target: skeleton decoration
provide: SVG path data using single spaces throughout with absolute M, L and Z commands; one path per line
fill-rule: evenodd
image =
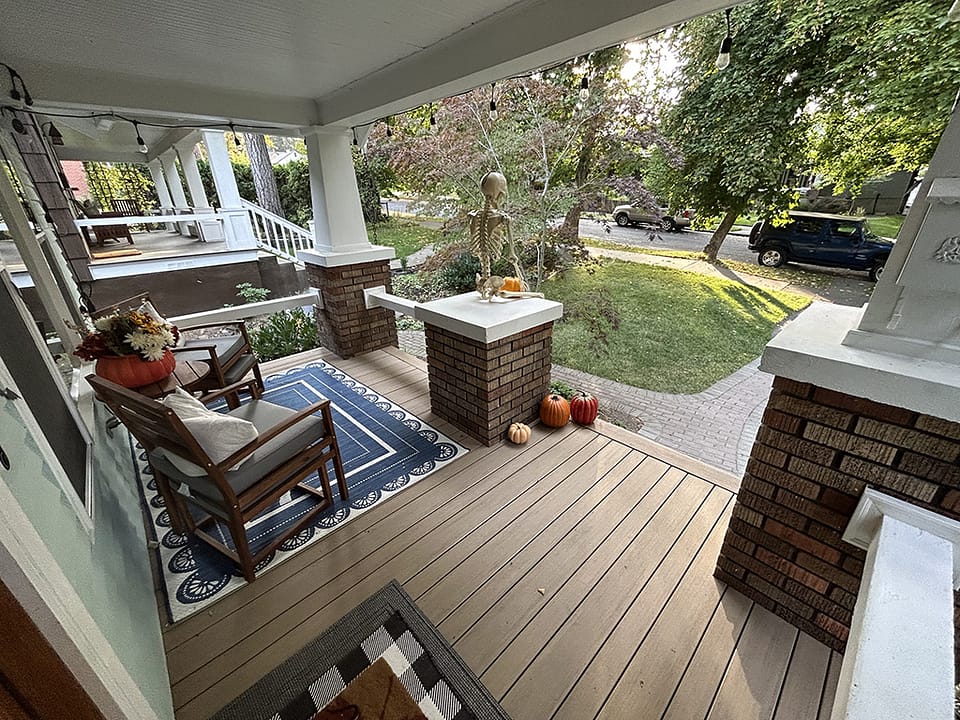
M 543 297 L 542 293 L 529 292 L 520 265 L 510 227 L 510 217 L 499 209 L 500 204 L 507 195 L 507 187 L 506 178 L 498 172 L 489 172 L 481 179 L 481 190 L 485 198 L 483 210 L 474 210 L 468 213 L 471 245 L 472 252 L 479 258 L 481 265 L 481 273 L 477 275 L 477 289 L 482 299 L 490 301 L 494 296 L 513 298 Z M 509 291 L 501 289 L 506 281 L 503 277 L 491 276 L 491 262 L 500 258 L 506 243 L 508 250 L 508 256 L 520 285 L 521 291 Z
M 960 264 L 960 236 L 955 236 L 946 239 L 934 255 L 934 259 L 942 263 L 951 264 Z

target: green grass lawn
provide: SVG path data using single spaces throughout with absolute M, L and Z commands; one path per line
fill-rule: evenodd
M 787 282 L 812 288 L 823 288 L 830 284 L 830 277 L 818 273 L 787 266 L 772 268 L 734 260 L 724 259 L 717 263 L 738 273 Z M 650 248 L 589 238 L 581 238 L 585 245 L 589 246 L 650 255 L 697 260 L 703 260 L 706 256 L 701 252 L 656 248 Z
M 891 215 L 887 216 L 868 216 L 868 222 L 871 229 L 878 235 L 882 237 L 896 238 L 903 223 L 905 217 L 901 215 Z
M 398 260 L 404 258 L 430 244 L 437 242 L 441 234 L 440 231 L 425 227 L 415 222 L 393 218 L 381 223 L 367 224 L 367 230 L 370 241 L 375 244 L 394 247 Z
M 638 387 L 670 393 L 698 393 L 760 355 L 776 325 L 811 302 L 805 297 L 788 292 L 766 291 L 732 281 L 658 267 L 618 261 L 605 261 L 596 269 L 577 268 L 544 285 L 546 297 L 565 303 L 565 319 L 556 325 L 553 338 L 553 362 Z M 612 327 L 601 310 L 608 303 L 620 320 L 617 328 Z M 591 326 L 608 331 L 608 344 L 597 341 Z

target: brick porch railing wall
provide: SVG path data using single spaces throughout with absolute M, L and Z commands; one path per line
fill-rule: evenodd
M 774 383 L 719 558 L 715 576 L 835 650 L 844 651 L 864 564 L 865 553 L 840 539 L 862 492 L 868 486 L 960 520 L 960 424 L 779 377 Z
M 425 325 L 431 406 L 434 413 L 462 429 L 487 446 L 500 442 L 512 422 L 527 422 L 537 417 L 540 402 L 548 391 L 550 379 L 553 323 L 549 322 L 490 343 L 485 343 L 430 324 Z
M 387 308 L 366 309 L 363 290 L 381 285 L 391 292 L 391 277 L 388 260 L 384 260 L 336 267 L 324 267 L 307 263 L 306 267 L 310 283 L 319 290 L 324 306 L 317 316 L 321 344 L 345 358 L 389 346 L 398 346 L 395 313 Z

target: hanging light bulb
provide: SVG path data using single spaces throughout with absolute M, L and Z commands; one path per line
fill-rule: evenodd
M 589 98 L 590 94 L 589 87 L 589 82 L 588 78 L 585 74 L 581 80 L 579 93 L 579 97 L 582 102 L 586 102 Z
M 494 97 L 495 87 L 495 83 L 491 83 L 491 95 L 489 105 L 489 119 L 494 122 L 498 117 L 497 105 Z
M 240 147 L 241 145 L 234 123 L 231 121 L 228 125 L 233 135 L 234 143 L 236 147 Z
M 386 128 L 386 133 L 387 137 L 392 137 L 393 133 L 391 125 L 391 117 L 389 117 L 385 120 Z
M 352 144 L 354 147 L 358 147 L 359 145 L 357 134 L 355 128 L 352 128 Z
M 730 17 L 731 11 L 729 7 L 725 10 L 726 22 L 726 35 L 722 41 L 716 63 L 717 70 L 724 70 L 729 66 L 731 58 L 732 41 L 730 23 Z
M 437 121 L 434 113 L 431 112 L 429 120 L 430 128 L 431 133 L 438 133 L 438 128 Z
M 146 154 L 148 153 L 148 148 L 145 142 L 140 133 L 139 128 L 139 123 L 136 121 L 131 121 L 134 127 L 136 135 L 136 140 L 138 147 L 139 152 Z

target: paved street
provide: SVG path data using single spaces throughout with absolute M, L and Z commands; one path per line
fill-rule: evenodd
M 608 234 L 601 223 L 591 219 L 582 219 L 579 227 L 581 236 L 646 247 L 672 249 L 701 252 L 709 240 L 711 233 L 686 230 L 670 233 L 647 227 L 620 227 L 610 221 Z M 747 235 L 729 235 L 721 247 L 719 258 L 755 263 L 756 255 L 747 248 Z

